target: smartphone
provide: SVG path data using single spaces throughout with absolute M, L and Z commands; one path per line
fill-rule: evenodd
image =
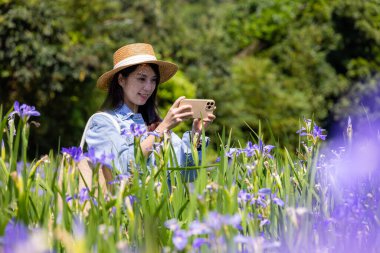
M 193 114 L 193 118 L 207 118 L 208 113 L 213 113 L 216 107 L 215 105 L 215 101 L 211 99 L 184 99 L 180 102 L 179 106 L 186 105 L 191 105 L 192 107 Z

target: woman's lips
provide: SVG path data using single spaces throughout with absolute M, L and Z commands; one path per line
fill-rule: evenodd
M 150 94 L 146 94 L 138 93 L 138 95 L 145 99 L 149 98 Z

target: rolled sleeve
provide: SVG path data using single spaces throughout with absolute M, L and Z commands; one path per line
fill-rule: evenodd
M 112 164 L 112 162 L 117 169 L 122 173 L 128 174 L 128 167 L 130 162 L 133 161 L 134 163 L 134 140 L 132 136 L 126 136 L 128 137 L 121 136 L 111 120 L 103 115 L 95 115 L 93 118 L 88 130 L 86 134 L 86 142 L 89 148 L 94 148 L 96 156 L 100 156 L 105 153 L 108 154 L 112 154 L 115 156 L 113 161 L 108 158 L 107 163 Z

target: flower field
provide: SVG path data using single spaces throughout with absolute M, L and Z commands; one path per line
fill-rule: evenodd
M 91 151 L 84 151 L 78 147 L 63 147 L 60 153 L 51 152 L 45 156 L 28 161 L 27 154 L 31 117 L 39 117 L 40 113 L 33 107 L 15 102 L 14 107 L 7 111 L 0 107 L 0 138 L 1 142 L 0 175 L 0 252 L 221 252 L 376 252 L 380 245 L 380 209 L 379 142 L 377 138 L 364 138 L 355 142 L 350 121 L 345 141 L 335 148 L 328 148 L 328 136 L 313 120 L 301 119 L 300 126 L 294 132 L 300 139 L 297 152 L 293 153 L 264 138 L 260 133 L 252 132 L 247 139 L 247 145 L 241 146 L 231 143 L 231 133 L 223 132 L 218 140 L 212 140 L 218 144 L 218 159 L 211 164 L 207 158 L 208 150 L 202 146 L 202 159 L 198 158 L 195 146 L 192 154 L 197 166 L 189 168 L 167 167 L 173 163 L 171 145 L 167 139 L 153 151 L 156 158 L 156 166 L 148 166 L 139 146 L 135 145 L 136 166 L 132 166 L 131 175 L 121 175 L 113 171 L 113 180 L 103 186 L 98 176 L 106 157 L 95 157 Z M 77 165 L 84 159 L 92 161 L 93 173 L 92 184 L 81 187 L 80 181 L 83 176 Z M 183 170 L 197 170 L 197 179 L 193 182 L 186 182 Z M 138 142 L 140 135 L 132 132 Z

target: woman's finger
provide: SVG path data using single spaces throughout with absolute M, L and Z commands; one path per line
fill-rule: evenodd
M 173 104 L 172 107 L 176 108 L 177 107 L 178 107 L 180 103 L 184 98 L 185 100 L 185 96 L 182 96 L 178 98 L 177 99 Z
M 216 116 L 212 114 L 208 114 L 208 117 L 203 119 L 203 122 L 208 123 L 213 121 L 216 117 Z M 201 120 L 200 118 L 199 120 Z
M 208 120 L 212 121 L 215 120 L 216 116 L 213 114 L 208 114 Z
M 183 105 L 176 108 L 177 113 L 178 112 L 183 112 L 192 111 L 192 106 L 190 105 Z
M 193 112 L 191 111 L 184 111 L 186 112 L 178 113 L 176 114 L 176 118 L 187 119 L 192 118 L 193 116 Z
M 193 131 L 197 132 L 201 131 L 202 127 L 201 124 L 201 120 L 196 118 L 196 119 L 193 120 L 193 126 L 192 124 Z

